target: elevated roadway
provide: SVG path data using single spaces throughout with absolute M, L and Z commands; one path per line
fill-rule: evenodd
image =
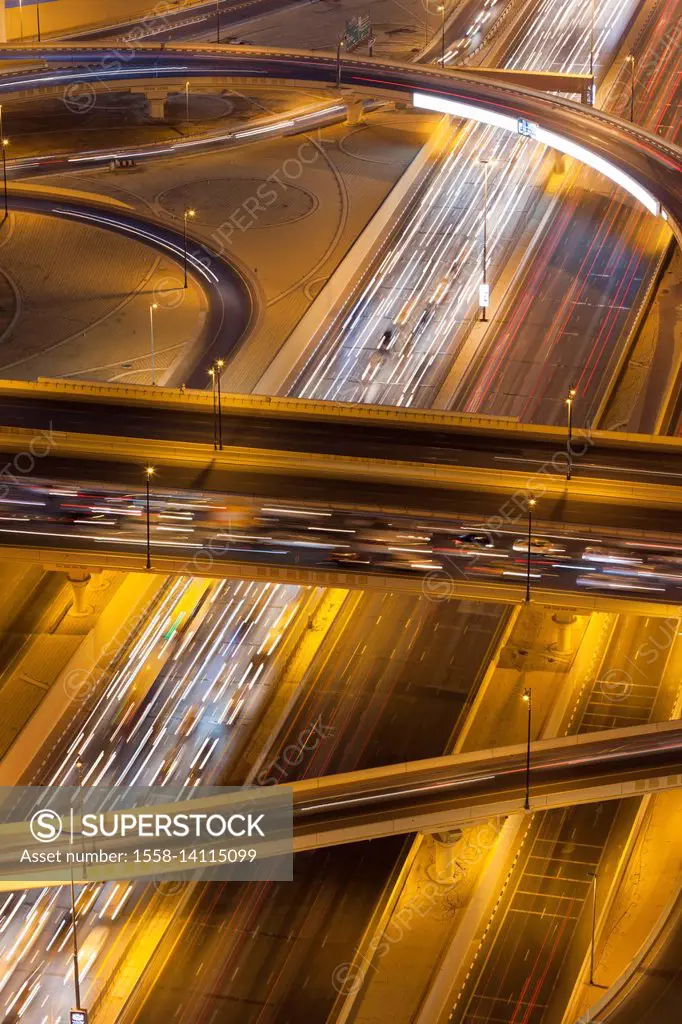
M 112 160 L 131 159 L 139 163 L 160 159 L 167 160 L 186 154 L 194 156 L 220 149 L 236 148 L 270 139 L 278 139 L 309 132 L 342 122 L 348 118 L 349 103 L 336 101 L 333 97 L 330 101 L 314 102 L 290 112 L 271 115 L 249 121 L 249 127 L 240 126 L 230 130 L 219 128 L 208 132 L 204 131 L 184 137 L 173 137 L 150 145 L 148 142 L 131 145 L 121 144 L 112 149 L 111 145 L 96 149 L 35 155 L 7 160 L 8 179 L 13 183 L 23 178 L 33 178 L 38 175 L 71 173 L 75 170 L 82 171 L 96 167 L 108 167 Z M 163 106 L 168 95 L 162 89 L 158 102 Z M 367 102 L 364 109 L 375 109 L 383 104 Z M 202 89 L 211 91 L 211 81 L 206 79 Z M 110 93 L 110 87 L 101 85 L 101 90 Z M 216 85 L 212 91 L 219 91 Z
M 518 86 L 542 92 L 573 93 L 580 95 L 582 102 L 589 102 L 594 82 L 593 75 L 561 71 L 539 71 L 502 67 L 472 66 L 466 68 L 466 74 L 474 78 L 478 77 L 502 84 L 509 84 L 514 87 Z
M 422 594 L 436 601 L 457 598 L 514 603 L 524 597 L 527 575 L 527 492 L 516 487 L 513 473 L 506 494 L 493 489 L 504 486 L 501 473 L 488 472 L 489 494 L 479 483 L 448 486 L 445 472 L 427 467 L 321 458 L 307 476 L 303 457 L 238 449 L 218 454 L 200 454 L 190 469 L 184 452 L 181 467 L 173 467 L 174 445 L 165 444 L 165 454 L 156 459 L 150 505 L 150 569 L 160 573 L 269 581 Z M 150 450 L 147 444 L 127 464 L 118 460 L 114 438 L 104 439 L 98 458 L 74 458 L 45 453 L 43 437 L 25 434 L 10 456 L 5 453 L 4 483 L 0 492 L 0 556 L 57 570 L 143 570 L 146 562 L 144 470 Z M 530 563 L 533 600 L 572 609 L 642 610 L 644 614 L 678 617 L 682 593 L 679 499 L 668 508 L 661 507 L 661 488 L 651 487 L 648 503 L 573 494 L 558 482 L 559 494 L 546 493 L 536 507 Z M 35 476 L 19 478 L 11 467 L 33 464 Z M 43 454 L 38 463 L 29 452 L 36 436 Z M 415 482 L 406 482 L 413 468 Z
M 221 403 L 224 444 L 313 455 L 330 455 L 479 469 L 512 470 L 546 477 L 565 475 L 567 434 L 566 428 L 523 424 L 513 418 L 300 399 L 222 393 Z M 161 388 L 42 378 L 35 382 L 0 380 L 0 426 L 33 431 L 52 429 L 69 434 L 91 434 L 92 456 L 99 453 L 98 437 L 114 435 L 121 439 L 116 451 L 122 454 L 133 441 L 174 441 L 188 446 L 214 443 L 214 401 L 211 392 L 195 389 Z M 617 481 L 623 484 L 651 483 L 682 486 L 682 442 L 674 437 L 576 429 L 572 434 L 572 466 L 574 490 L 578 480 Z
M 295 853 L 414 832 L 438 833 L 495 816 L 523 811 L 526 791 L 526 745 L 517 745 L 305 780 L 283 787 L 293 798 L 293 848 Z M 682 726 L 678 721 L 541 741 L 531 744 L 530 795 L 531 811 L 622 799 L 668 788 L 682 788 Z M 87 879 L 144 877 L 148 873 L 178 872 L 176 865 L 123 863 L 86 866 Z M 27 843 L 22 825 L 0 825 L 0 879 L 12 872 L 15 889 L 17 853 Z M 238 798 L 220 794 L 172 804 L 174 813 L 209 813 L 240 805 Z M 260 846 L 263 855 L 282 853 L 289 840 L 278 832 L 271 832 Z M 135 835 L 123 840 L 97 840 L 100 850 L 133 850 L 140 845 Z M 44 867 L 26 864 L 21 884 L 39 884 L 45 880 Z M 254 791 L 253 810 L 267 810 L 273 787 Z M 174 845 L 162 836 L 162 841 L 145 840 L 145 845 Z M 68 834 L 50 848 L 70 845 Z M 77 811 L 73 828 L 78 831 Z
M 507 815 L 524 809 L 526 778 L 526 745 L 519 745 L 315 779 L 293 784 L 296 851 L 416 831 L 441 832 L 496 815 Z M 682 787 L 682 727 L 679 722 L 612 730 L 531 743 L 530 802 L 532 811 L 638 796 L 664 788 Z
M 140 388 L 109 387 L 48 382 L 36 384 L 0 383 L 1 542 L 3 555 L 54 567 L 140 569 L 145 562 L 143 467 L 153 465 L 151 552 L 155 571 L 378 589 L 497 601 L 517 601 L 526 585 L 528 499 L 536 498 L 530 563 L 533 597 L 565 606 L 622 608 L 637 600 L 665 615 L 682 597 L 681 448 L 675 439 L 575 432 L 572 480 L 566 480 L 566 433 L 555 428 L 539 428 L 491 418 L 228 395 L 223 416 L 223 451 L 214 449 L 213 399 L 210 394 Z M 174 520 L 181 507 L 185 530 Z
M 264 51 L 249 47 L 157 45 L 147 43 L 117 47 L 116 51 L 87 44 L 59 44 L 28 47 L 12 43 L 0 49 L 2 59 L 23 61 L 40 59 L 50 64 L 78 63 L 80 67 L 10 76 L 0 82 L 0 91 L 6 92 L 78 82 L 122 80 L 137 77 L 150 81 L 170 76 L 199 77 L 220 74 L 231 78 L 340 84 L 372 95 L 387 94 L 399 99 L 409 98 L 419 107 L 447 112 L 525 135 L 587 163 L 630 192 L 654 214 L 667 217 L 680 242 L 682 238 L 682 156 L 679 148 L 632 124 L 580 104 L 523 87 L 497 83 L 462 71 L 420 67 L 369 59 L 345 58 L 337 64 L 334 56 L 282 50 Z

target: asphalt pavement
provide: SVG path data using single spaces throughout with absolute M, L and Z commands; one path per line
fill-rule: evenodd
M 225 764 L 241 751 L 243 729 L 268 697 L 268 676 L 277 639 L 289 626 L 300 609 L 301 592 L 298 588 L 238 583 L 225 586 L 181 577 L 168 581 L 116 659 L 110 677 L 90 680 L 84 700 L 74 702 L 74 714 L 55 728 L 49 748 L 39 751 L 22 781 L 36 785 L 77 785 L 80 779 L 75 763 L 80 757 L 82 785 L 185 785 L 218 783 Z M 0 904 L 0 932 L 2 939 L 0 990 L 5 1021 L 64 1019 L 71 1001 L 70 917 L 68 891 L 56 889 L 3 894 Z M 90 1007 L 111 968 L 104 955 L 134 918 L 140 921 L 153 891 L 152 887 L 125 882 L 77 886 L 82 992 Z
M 149 40 L 155 42 L 179 41 L 199 38 L 217 42 L 218 32 L 218 9 L 220 13 L 221 40 L 226 43 L 235 37 L 229 33 L 233 26 L 247 19 L 254 18 L 280 10 L 297 6 L 297 0 L 239 0 L 238 4 L 230 0 L 208 0 L 188 8 L 182 4 L 179 11 L 173 11 L 170 6 L 164 5 L 124 22 L 68 35 L 69 39 L 83 41 L 100 41 L 115 40 L 120 42 Z M 303 6 L 307 0 L 298 0 L 298 5 Z
M 207 890 L 180 941 L 169 937 L 161 956 L 162 969 L 141 999 L 134 1001 L 126 1020 L 165 1021 L 171 1013 L 178 1022 L 218 1019 L 243 1024 L 274 1020 L 294 1023 L 324 1020 L 336 996 L 334 970 L 350 960 L 379 897 L 389 883 L 403 855 L 403 840 L 398 839 L 297 856 L 294 883 L 243 887 L 215 886 Z M 487 661 L 487 655 L 502 622 L 499 609 L 459 603 L 450 606 L 394 596 L 364 596 L 324 664 L 319 664 L 263 768 L 265 776 L 282 782 L 390 762 L 415 755 L 423 757 L 445 752 Z M 301 749 L 301 738 L 314 722 L 325 736 L 311 753 Z
M 137 471 L 128 490 L 101 483 L 85 484 L 82 472 L 74 486 L 73 466 L 63 479 L 54 476 L 7 490 L 0 502 L 6 513 L 0 521 L 0 546 L 40 549 L 48 563 L 72 550 L 96 566 L 110 555 L 140 555 L 124 565 L 144 567 L 146 553 L 158 569 L 160 556 L 173 557 L 172 571 L 232 576 L 252 573 L 254 566 L 316 570 L 318 574 L 293 577 L 302 581 L 352 587 L 371 586 L 371 577 L 382 578 L 382 589 L 391 579 L 412 578 L 422 593 L 455 596 L 458 582 L 517 584 L 520 598 L 527 586 L 565 592 L 615 593 L 654 602 L 675 600 L 682 590 L 682 546 L 675 535 L 653 532 L 652 526 L 679 531 L 677 511 L 637 505 L 615 508 L 609 503 L 544 498 L 535 513 L 529 546 L 527 507 L 523 501 L 508 509 L 505 520 L 496 514 L 493 497 L 470 492 L 426 491 L 410 516 L 406 515 L 399 488 L 363 485 L 362 504 L 358 504 L 356 480 L 346 485 L 345 502 L 336 506 L 332 503 L 333 481 L 320 481 L 326 502 L 312 505 L 301 501 L 301 487 L 282 477 L 276 498 L 254 500 L 255 474 L 223 471 L 230 484 L 221 495 L 210 490 L 216 474 L 206 473 L 194 482 L 194 491 L 171 491 L 158 470 L 149 499 L 149 536 L 147 540 L 147 510 Z M 625 539 L 612 529 L 624 526 L 641 532 Z M 423 492 L 415 488 L 401 492 L 412 501 Z M 459 506 L 462 511 L 453 517 L 449 509 Z M 111 482 L 115 464 L 107 465 Z M 98 482 L 103 468 L 95 463 Z M 375 492 L 377 505 L 368 504 Z
M 595 189 L 595 173 L 583 169 L 563 192 L 556 215 L 548 222 L 536 251 L 486 334 L 485 344 L 452 407 L 462 411 L 516 416 L 523 422 L 554 424 L 564 422 L 567 388 L 575 386 L 581 399 L 575 411 L 575 423 L 593 423 L 606 387 L 620 364 L 621 350 L 668 244 L 669 234 L 664 225 L 643 214 L 604 182 Z M 634 120 L 655 134 L 679 145 L 682 134 L 682 52 L 674 40 L 676 27 L 682 17 L 682 2 L 658 4 L 634 50 L 636 63 Z M 604 97 L 603 108 L 627 119 L 630 113 L 629 67 L 623 64 Z M 668 367 L 664 362 L 652 384 L 662 395 L 666 389 Z
M 37 194 L 22 193 L 10 197 L 9 204 L 11 208 L 49 216 L 69 219 L 140 241 L 180 262 L 184 260 L 185 252 L 190 273 L 196 276 L 209 299 L 209 307 L 196 351 L 192 353 L 191 371 L 186 383 L 201 386 L 206 382 L 208 369 L 219 355 L 229 353 L 239 342 L 252 316 L 252 298 L 247 284 L 234 267 L 199 242 L 191 241 L 185 249 L 183 233 L 125 210 L 73 197 L 67 202 L 61 203 Z
M 537 814 L 531 819 L 511 877 L 493 917 L 471 976 L 458 998 L 454 1020 L 473 1024 L 523 1021 L 527 1024 L 559 1024 L 562 1007 L 550 1002 L 561 973 L 565 993 L 569 992 L 589 943 L 589 920 L 584 916 L 591 912 L 593 874 L 597 872 L 601 891 L 606 891 L 635 813 L 637 801 L 610 802 Z M 574 712 L 572 732 L 582 733 L 645 724 L 650 719 L 662 681 L 665 658 L 646 659 L 639 656 L 650 640 L 651 623 L 644 618 L 624 618 L 616 627 L 602 665 L 579 694 Z
M 476 372 L 492 328 L 481 342 L 473 337 L 479 326 L 479 286 L 485 278 L 494 292 L 506 261 L 514 258 L 535 207 L 542 201 L 549 173 L 544 150 L 493 128 L 454 120 L 452 147 L 441 157 L 417 201 L 405 214 L 403 230 L 382 249 L 379 259 L 344 311 L 321 329 L 319 348 L 309 359 L 296 385 L 296 392 L 304 397 L 424 407 L 441 403 L 441 390 L 454 391 L 456 408 L 465 408 L 466 385 L 481 382 Z M 589 9 L 564 11 L 553 2 L 536 3 L 506 50 L 501 65 L 512 70 L 531 68 L 588 73 L 590 60 Z M 595 4 L 594 65 L 598 82 L 603 76 L 631 17 L 635 5 L 609 0 Z M 583 324 L 584 347 L 575 353 L 576 363 L 590 354 L 594 336 L 591 324 Z M 548 268 L 552 285 L 563 295 L 567 280 L 555 260 Z M 581 208 L 577 218 L 583 233 L 581 246 L 594 229 L 589 210 Z M 533 314 L 522 300 L 524 322 L 539 349 Z M 592 393 L 585 393 L 577 422 L 588 422 Z M 385 331 L 393 331 L 392 352 L 383 352 L 380 340 Z M 448 377 L 461 363 L 459 387 L 455 388 Z M 482 269 L 484 208 L 486 225 L 485 274 Z M 569 384 L 552 381 L 561 388 L 557 404 L 562 404 Z M 609 306 L 609 298 L 604 289 L 598 304 Z M 530 266 L 546 265 L 541 254 Z M 496 310 L 488 313 L 495 323 L 501 314 Z M 532 386 L 521 377 L 518 386 Z M 562 242 L 571 253 L 570 239 Z
M 310 1019 L 310 1017 L 309 1017 L 305 1019 Z M 291 1019 L 295 1019 L 297 1018 L 293 1018 Z M 150 1019 L 152 1019 L 151 1017 Z M 269 980 L 269 979 L 268 978 L 268 980 Z M 224 1005 L 223 1004 L 223 1006 L 224 1006 Z M 160 1018 L 159 1017 L 159 1019 L 160 1019 Z M 301 1017 L 301 1019 L 302 1019 L 302 1018 Z
M 365 424 L 317 418 L 313 415 L 275 415 L 263 410 L 256 414 L 240 413 L 222 405 L 222 437 L 224 446 L 339 455 L 357 458 L 401 460 L 430 464 L 454 465 L 535 472 L 552 466 L 551 472 L 565 471 L 567 436 L 543 441 L 514 434 L 512 423 L 493 436 L 457 428 L 373 423 L 370 431 Z M 0 426 L 17 427 L 39 431 L 53 430 L 113 437 L 177 441 L 182 443 L 213 444 L 216 424 L 213 410 L 168 410 L 132 404 L 55 398 L 18 397 L 5 395 L 0 413 Z M 575 477 L 678 485 L 682 477 L 682 453 L 671 448 L 660 454 L 643 445 L 630 447 L 577 431 L 572 440 L 572 472 Z

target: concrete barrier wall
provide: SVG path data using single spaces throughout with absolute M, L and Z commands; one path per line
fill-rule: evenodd
M 99 0 L 43 0 L 40 4 L 40 16 L 41 36 L 65 33 L 75 30 L 101 25 L 115 24 L 136 19 L 143 25 L 145 20 L 168 11 L 190 10 L 197 0 L 116 0 L 116 4 L 106 4 Z M 6 39 L 11 41 L 20 40 L 23 22 L 23 38 L 30 39 L 37 35 L 36 0 L 22 0 L 21 6 L 8 8 L 6 0 L 1 0 L 6 10 Z
M 444 117 L 363 231 L 296 326 L 254 389 L 255 393 L 271 395 L 283 390 L 293 381 L 303 361 L 319 344 L 319 333 L 324 323 L 345 308 L 366 270 L 392 232 L 428 171 L 452 135 L 451 118 Z
M 221 398 L 224 414 L 235 413 L 258 416 L 319 419 L 334 422 L 341 426 L 344 422 L 431 428 L 501 437 L 515 436 L 555 444 L 563 451 L 566 441 L 566 428 L 520 423 L 513 417 L 459 413 L 445 411 L 322 401 L 260 395 L 232 394 L 226 391 Z M 213 399 L 210 391 L 123 384 L 102 384 L 86 381 L 40 378 L 36 381 L 0 380 L 0 396 L 73 399 L 93 403 L 110 403 L 180 411 L 184 410 L 211 411 Z M 584 441 L 609 447 L 630 449 L 637 447 L 652 451 L 682 453 L 682 443 L 678 437 L 638 434 L 610 431 L 573 429 L 574 444 Z
M 294 852 L 300 852 L 414 832 L 436 833 L 466 826 L 498 816 L 522 813 L 524 809 L 524 799 L 521 795 L 517 798 L 486 802 L 482 800 L 480 804 L 431 813 L 419 814 L 366 824 L 345 826 L 318 833 L 297 837 L 294 841 Z M 536 794 L 532 799 L 532 811 L 535 812 L 639 796 L 665 788 L 682 788 L 682 775 L 677 774 L 632 782 L 597 785 L 584 789 L 567 788 L 564 792 L 548 795 Z
M 164 577 L 147 574 L 133 574 L 124 581 L 91 630 L 85 637 L 26 725 L 19 733 L 0 764 L 0 786 L 13 786 L 25 781 L 24 777 L 38 751 L 50 749 L 49 740 L 67 718 L 77 713 L 79 706 L 73 694 L 86 693 L 117 655 L 123 642 L 128 638 L 128 630 L 156 596 L 164 582 Z

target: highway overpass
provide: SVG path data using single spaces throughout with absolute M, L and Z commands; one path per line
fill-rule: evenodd
M 293 850 L 299 852 L 414 832 L 438 833 L 525 809 L 527 747 L 523 744 L 300 781 L 284 788 L 293 796 Z M 530 801 L 531 812 L 640 796 L 665 789 L 682 787 L 682 726 L 678 721 L 533 742 L 531 746 Z M 178 873 L 178 864 L 126 865 L 86 866 L 87 879 L 143 877 L 147 874 Z M 0 880 L 2 888 L 17 888 L 19 883 L 3 881 L 3 866 L 16 865 L 17 853 L 27 843 L 21 825 L 4 825 L 0 827 Z M 237 799 L 218 794 L 173 804 L 173 813 L 223 811 Z M 283 835 L 269 833 L 260 850 L 280 855 L 289 841 Z M 97 840 L 98 850 L 136 849 L 140 841 L 133 837 L 128 840 Z M 44 867 L 26 864 L 22 884 L 44 884 Z M 78 812 L 76 807 L 73 829 L 78 833 Z M 66 849 L 71 843 L 66 833 L 61 841 Z M 275 790 L 256 790 L 266 798 Z M 156 840 L 145 840 L 145 846 L 160 845 Z
M 9 60 L 80 64 L 79 69 L 61 69 L 10 76 L 0 82 L 0 89 L 6 93 L 48 85 L 121 80 L 135 78 L 153 82 L 168 76 L 201 77 L 220 75 L 248 79 L 333 84 L 341 83 L 357 91 L 410 99 L 417 107 L 444 111 L 458 117 L 469 118 L 529 137 L 590 165 L 631 193 L 653 213 L 669 220 L 678 240 L 682 240 L 682 154 L 678 147 L 665 142 L 640 127 L 580 104 L 522 87 L 469 75 L 464 71 L 415 66 L 370 59 L 344 58 L 338 66 L 334 56 L 282 50 L 263 51 L 250 47 L 181 46 L 145 43 L 119 46 L 115 49 L 70 43 L 28 47 L 12 43 L 1 48 L 2 59 Z
M 146 556 L 144 466 L 155 467 L 150 511 L 152 567 L 158 572 L 408 591 L 433 597 L 515 601 L 523 597 L 528 570 L 527 531 L 529 496 L 536 498 L 530 565 L 533 597 L 559 607 L 632 609 L 634 601 L 658 615 L 675 615 L 682 596 L 682 560 L 680 444 L 675 439 L 608 434 L 576 435 L 572 480 L 566 481 L 565 431 L 485 418 L 229 395 L 223 422 L 224 451 L 214 450 L 211 394 L 46 381 L 38 384 L 1 382 L 0 473 L 0 542 L 3 556 L 63 569 L 144 568 Z M 108 431 L 115 427 L 121 434 L 83 433 L 83 428 Z
M 221 400 L 224 445 L 320 455 L 413 462 L 471 469 L 515 469 L 532 474 L 545 467 L 542 477 L 565 475 L 567 434 L 566 428 L 522 423 L 513 418 L 432 410 L 254 395 L 223 393 Z M 0 380 L 0 427 L 15 427 L 33 431 L 49 429 L 93 435 L 93 456 L 97 452 L 97 436 L 115 434 L 126 444 L 128 440 L 171 441 L 183 444 L 214 444 L 214 401 L 208 390 L 41 378 L 36 381 Z M 652 483 L 682 487 L 682 440 L 676 437 L 574 428 L 572 436 L 572 469 L 575 480 L 623 483 Z M 579 413 L 580 396 L 576 398 L 575 413 Z
M 417 831 L 440 832 L 498 815 L 507 815 L 524 809 L 526 777 L 526 745 L 517 745 L 331 776 L 294 783 L 295 850 L 299 851 Z M 537 741 L 531 745 L 531 811 L 537 811 L 636 796 L 666 788 L 682 787 L 682 726 L 678 721 Z

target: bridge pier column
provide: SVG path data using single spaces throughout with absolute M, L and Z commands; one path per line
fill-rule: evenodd
M 565 155 L 555 150 L 554 157 L 554 173 L 564 175 L 566 168 Z
M 149 115 L 152 119 L 163 120 L 165 116 L 165 106 L 170 92 L 167 88 L 156 86 L 147 86 L 143 88 L 132 88 L 130 92 L 144 94 L 148 100 Z
M 551 644 L 551 649 L 561 654 L 571 654 L 573 649 L 572 638 L 572 628 L 577 620 L 577 616 L 567 611 L 557 611 L 552 617 L 552 621 L 557 627 L 558 636 L 556 641 Z
M 442 833 L 436 833 L 431 836 L 435 846 L 435 861 L 428 869 L 428 874 L 431 880 L 439 884 L 451 886 L 462 878 L 464 873 L 455 856 L 455 849 L 462 835 L 461 829 L 455 829 Z
M 67 573 L 67 578 L 71 586 L 74 601 L 71 613 L 73 616 L 80 617 L 86 616 L 92 613 L 92 607 L 86 602 L 86 590 L 91 578 L 90 573 L 86 570 L 69 570 Z
M 352 100 L 349 100 L 346 105 L 347 110 L 346 123 L 350 126 L 355 126 L 360 124 L 363 122 L 364 110 L 364 104 L 362 100 L 356 99 Z

